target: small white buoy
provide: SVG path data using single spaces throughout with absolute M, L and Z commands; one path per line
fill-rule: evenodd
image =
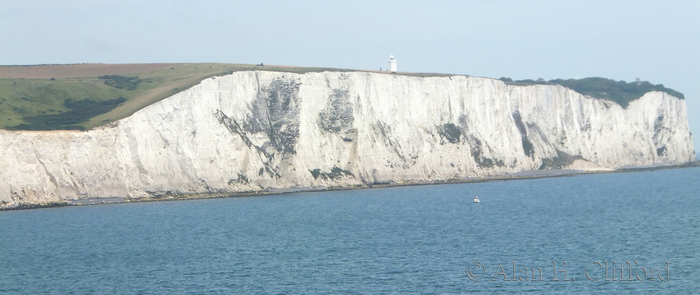
M 473 201 L 475 203 L 480 203 L 479 197 L 477 196 L 476 195 Z

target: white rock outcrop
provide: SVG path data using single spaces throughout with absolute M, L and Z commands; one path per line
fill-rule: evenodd
M 425 182 L 499 175 L 543 168 L 580 167 L 600 169 L 687 163 L 696 159 L 687 119 L 685 101 L 661 92 L 651 92 L 623 107 L 613 102 L 587 97 L 565 87 L 548 85 L 512 86 L 495 79 L 460 76 L 427 78 L 364 72 L 330 72 L 299 74 L 261 71 L 249 71 L 207 79 L 196 86 L 145 108 L 125 119 L 88 131 L 0 131 L 0 200 L 6 206 L 103 197 L 144 197 L 164 194 L 250 192 L 286 188 L 343 187 L 383 183 Z

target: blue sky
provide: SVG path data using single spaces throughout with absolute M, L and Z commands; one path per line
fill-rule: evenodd
M 638 78 L 678 90 L 686 95 L 691 129 L 695 134 L 695 146 L 700 148 L 700 86 L 698 72 L 700 65 L 700 1 L 544 1 L 407 1 L 156 1 L 138 0 L 12 1 L 0 0 L 0 64 L 87 63 L 222 62 L 233 63 L 257 63 L 366 69 L 386 68 L 389 54 L 396 55 L 400 71 L 455 73 L 499 78 L 503 76 L 519 79 L 542 77 L 546 79 L 596 76 L 628 81 Z

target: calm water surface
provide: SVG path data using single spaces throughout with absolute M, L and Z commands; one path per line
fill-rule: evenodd
M 0 293 L 41 294 L 208 294 L 385 294 L 541 293 L 689 294 L 700 292 L 700 197 L 700 168 L 666 170 L 468 184 L 437 185 L 240 198 L 77 207 L 0 212 Z M 481 204 L 472 203 L 475 192 L 481 197 Z M 608 282 L 605 276 L 605 262 L 608 266 Z

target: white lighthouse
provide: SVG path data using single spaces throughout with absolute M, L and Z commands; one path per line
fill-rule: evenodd
M 389 71 L 393 72 L 397 72 L 397 62 L 393 55 L 390 55 L 390 60 L 388 61 L 389 65 Z

